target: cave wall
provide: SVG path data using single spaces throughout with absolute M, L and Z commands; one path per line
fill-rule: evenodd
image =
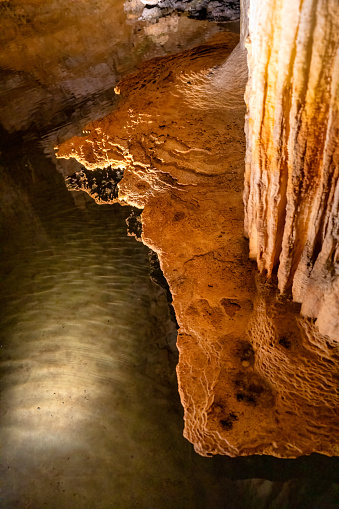
M 114 88 L 122 77 L 136 68 L 139 63 L 156 56 L 165 55 L 200 44 L 209 37 L 224 30 L 227 23 L 202 19 L 193 19 L 179 13 L 175 8 L 158 9 L 158 15 L 154 18 L 141 18 L 143 10 L 150 12 L 140 0 L 79 0 L 72 2 L 65 0 L 1 0 L 0 5 L 0 125 L 8 132 L 23 130 L 38 130 L 40 134 L 52 136 L 52 132 L 57 126 L 59 138 L 64 135 L 68 137 L 79 132 L 92 118 L 99 118 L 111 111 L 114 100 Z M 239 1 L 234 3 L 230 19 L 237 19 L 239 12 Z M 198 2 L 192 0 L 187 9 Z M 165 9 L 166 18 L 160 16 Z
M 339 123 L 339 4 L 337 0 L 289 0 L 275 1 L 263 0 L 249 4 L 245 43 L 248 53 L 249 79 L 246 90 L 247 115 L 246 120 L 246 139 L 247 143 L 244 199 L 245 205 L 245 230 L 250 242 L 250 257 L 256 259 L 260 272 L 277 276 L 280 292 L 288 294 L 292 293 L 294 301 L 301 303 L 301 314 L 315 320 L 320 332 L 338 341 L 339 337 L 339 255 L 338 245 L 339 233 L 339 147 L 338 143 Z

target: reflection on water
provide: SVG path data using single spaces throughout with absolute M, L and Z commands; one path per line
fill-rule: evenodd
M 70 508 L 159 509 L 337 508 L 334 481 L 338 470 L 338 459 L 315 456 L 293 460 L 279 460 L 267 457 L 201 459 L 182 436 L 182 412 L 176 387 L 175 366 L 177 361 L 175 324 L 171 321 L 165 292 L 149 280 L 148 249 L 126 235 L 125 221 L 131 210 L 117 206 L 98 206 L 85 195 L 67 192 L 62 177 L 42 152 L 51 153 L 57 137 L 76 133 L 85 122 L 112 109 L 113 87 L 118 78 L 142 59 L 171 52 L 202 41 L 205 28 L 212 36 L 224 27 L 181 18 L 166 24 L 131 23 L 135 11 L 130 7 L 128 24 L 122 9 L 117 16 L 119 2 L 68 2 L 65 11 L 65 0 L 51 0 L 47 2 L 0 2 L 1 26 L 0 75 L 0 121 L 5 130 L 0 131 L 0 161 L 1 391 L 1 507 L 12 509 Z M 75 169 L 64 166 L 64 173 L 73 173 Z
M 171 321 L 165 292 L 150 281 L 147 248 L 126 235 L 125 220 L 131 211 L 128 207 L 96 205 L 85 195 L 75 193 L 76 203 L 51 163 L 30 142 L 22 146 L 19 138 L 11 139 L 2 160 L 2 231 L 3 235 L 1 308 L 2 408 L 1 422 L 2 500 L 5 508 L 102 508 L 207 509 L 335 507 L 334 481 L 338 459 L 318 456 L 293 461 L 262 457 L 232 459 L 221 457 L 209 459 L 199 457 L 182 435 L 182 412 L 177 392 L 175 373 L 177 354 L 175 347 L 175 325 Z
M 6 476 L 6 488 L 2 492 L 9 507 L 23 507 L 30 498 L 40 507 L 46 501 L 49 507 L 91 507 L 98 496 L 101 505 L 125 497 L 123 508 L 142 497 L 143 485 L 157 471 L 170 478 L 173 465 L 164 463 L 158 453 L 159 448 L 167 446 L 167 436 L 174 423 L 165 422 L 173 404 L 175 373 L 175 326 L 170 321 L 165 293 L 153 284 L 149 279 L 147 248 L 126 235 L 125 220 L 130 211 L 120 207 L 100 207 L 93 203 L 84 203 L 81 209 L 75 207 L 60 178 L 57 186 L 50 187 L 55 177 L 47 175 L 48 163 L 41 167 L 43 160 L 29 157 L 30 165 L 40 165 L 38 171 L 46 180 L 31 186 L 32 203 L 39 235 L 32 240 L 31 231 L 27 236 L 25 226 L 19 232 L 21 248 L 18 252 L 8 246 L 7 273 L 3 275 L 1 306 L 3 316 L 1 341 L 3 365 L 2 392 L 2 455 Z M 149 460 L 154 464 L 145 478 L 142 472 Z M 69 496 L 76 497 L 73 505 L 64 505 Z M 132 475 L 134 488 L 128 492 Z M 15 171 L 21 170 L 17 161 Z

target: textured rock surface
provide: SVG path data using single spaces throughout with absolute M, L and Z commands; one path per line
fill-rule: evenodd
M 123 171 L 118 169 L 113 170 L 109 167 L 103 170 L 93 171 L 82 168 L 81 170 L 66 178 L 66 182 L 67 188 L 71 191 L 85 191 L 99 204 L 108 203 L 106 202 L 113 203 L 118 196 L 118 185 L 123 175 Z
M 284 457 L 293 457 L 318 451 L 330 455 L 338 453 L 337 445 L 338 419 L 336 398 L 338 358 L 333 342 L 321 336 L 312 323 L 299 317 L 299 306 L 281 298 L 274 285 L 257 276 L 255 264 L 249 260 L 247 242 L 243 234 L 243 182 L 245 147 L 243 124 L 245 109 L 243 94 L 247 78 L 246 55 L 240 45 L 227 57 L 237 42 L 235 34 L 225 34 L 223 38 L 171 57 L 155 59 L 143 65 L 140 70 L 122 80 L 117 91 L 121 96 L 119 107 L 110 115 L 89 125 L 85 137 L 74 137 L 58 148 L 58 157 L 75 157 L 89 169 L 124 167 L 124 175 L 118 186 L 120 201 L 142 208 L 143 241 L 158 254 L 162 270 L 169 284 L 178 323 L 180 327 L 178 341 L 180 356 L 178 368 L 179 389 L 185 412 L 185 434 L 201 455 L 226 454 L 233 456 L 261 453 Z
M 277 2 L 266 1 L 250 5 L 248 35 L 246 40 L 250 76 L 246 94 L 248 108 L 247 125 L 247 147 L 245 189 L 245 228 L 250 240 L 250 254 L 257 260 L 260 271 L 267 271 L 268 275 L 277 274 L 279 287 L 282 292 L 292 292 L 294 300 L 302 304 L 301 314 L 315 319 L 320 331 L 339 341 L 339 147 L 338 143 L 339 121 L 339 4 L 337 0 L 319 1 L 285 0 Z
M 145 5 L 140 18 L 147 20 L 156 20 L 163 16 L 174 13 L 187 13 L 189 17 L 201 20 L 203 19 L 207 19 L 211 21 L 234 21 L 240 19 L 240 0 L 154 0 L 139 0 Z

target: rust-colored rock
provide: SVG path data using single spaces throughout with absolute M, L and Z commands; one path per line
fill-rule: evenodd
M 298 305 L 280 297 L 275 285 L 258 276 L 254 262 L 249 260 L 247 241 L 243 233 L 243 188 L 245 145 L 243 126 L 245 107 L 243 96 L 247 75 L 245 50 L 240 45 L 228 56 L 238 42 L 235 34 L 226 34 L 210 43 L 174 56 L 151 60 L 119 84 L 120 105 L 112 114 L 87 126 L 85 137 L 75 137 L 58 147 L 58 157 L 74 157 L 88 168 L 124 167 L 124 175 L 119 185 L 119 201 L 142 208 L 143 242 L 157 252 L 163 272 L 169 284 L 179 327 L 178 346 L 180 354 L 178 369 L 179 390 L 185 411 L 185 435 L 201 455 L 224 454 L 233 456 L 264 453 L 282 457 L 293 457 L 314 452 L 337 454 L 338 415 L 336 398 L 338 357 L 333 340 L 324 338 L 310 321 L 300 317 Z

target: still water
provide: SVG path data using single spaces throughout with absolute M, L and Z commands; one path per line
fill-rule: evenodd
M 175 376 L 177 353 L 175 345 L 176 329 L 171 317 L 165 291 L 149 279 L 148 248 L 127 235 L 125 221 L 131 211 L 129 207 L 97 205 L 85 195 L 67 191 L 62 177 L 34 139 L 26 141 L 20 136 L 2 134 L 1 189 L 2 243 L 1 256 L 1 430 L 1 508 L 145 508 L 149 509 L 336 508 L 335 483 L 338 459 L 318 456 L 296 460 L 279 460 L 267 457 L 236 458 L 200 458 L 182 435 L 183 423 Z
M 148 249 L 127 234 L 125 222 L 131 211 L 128 207 L 96 205 L 87 195 L 67 192 L 62 174 L 73 173 L 72 163 L 61 164 L 51 157 L 54 143 L 78 132 L 87 121 L 108 112 L 113 106 L 113 88 L 119 77 L 143 59 L 172 52 L 200 42 L 206 37 L 226 28 L 222 24 L 194 21 L 173 16 L 160 26 L 131 21 L 134 10 L 124 11 L 122 2 L 72 2 L 64 12 L 65 1 L 57 0 L 34 5 L 4 2 L 0 11 L 2 25 L 0 59 L 1 86 L 0 91 L 0 229 L 1 395 L 0 450 L 1 474 L 0 507 L 8 509 L 102 509 L 279 509 L 335 509 L 339 506 L 335 482 L 338 478 L 339 460 L 316 455 L 296 460 L 280 460 L 268 457 L 234 458 L 200 458 L 182 436 L 183 416 L 176 385 L 175 366 L 177 361 L 176 332 L 164 290 L 150 280 Z

